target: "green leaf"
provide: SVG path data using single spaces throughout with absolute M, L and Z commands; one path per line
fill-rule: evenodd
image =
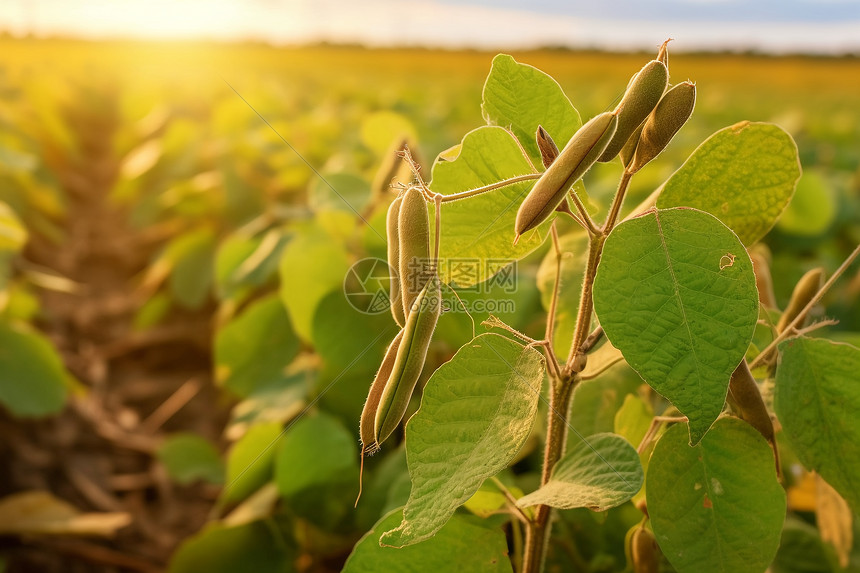
M 325 173 L 325 180 L 316 177 L 311 183 L 308 193 L 308 204 L 314 211 L 331 210 L 339 210 L 351 213 L 361 213 L 365 208 L 370 198 L 370 184 L 362 178 L 353 174 L 341 172 Z
M 325 531 L 335 531 L 345 526 L 345 522 L 354 516 L 354 502 L 358 493 L 359 459 L 357 444 L 357 427 L 354 432 L 348 431 L 340 421 L 331 414 L 320 412 L 309 417 L 302 417 L 289 428 L 282 438 L 275 459 L 275 482 L 281 495 L 292 514 L 305 519 Z
M 488 124 L 509 128 L 522 144 L 535 166 L 542 166 L 541 156 L 535 137 L 538 126 L 542 125 L 561 150 L 581 125 L 580 115 L 554 79 L 535 67 L 517 62 L 509 55 L 499 54 L 494 59 L 483 89 L 482 112 Z
M 234 234 L 223 241 L 218 248 L 215 261 L 215 280 L 218 296 L 223 299 L 235 297 L 245 287 L 262 286 L 276 274 L 281 254 L 290 238 L 279 229 L 273 229 L 263 235 L 256 237 L 245 237 Z
M 544 375 L 544 360 L 539 352 L 499 335 L 489 333 L 477 337 L 434 373 L 425 387 L 420 409 L 409 421 L 406 428 L 407 458 L 413 489 L 404 510 L 403 522 L 396 528 L 383 534 L 381 544 L 399 547 L 415 544 L 432 536 L 445 524 L 457 508 L 472 496 L 486 479 L 504 469 L 522 447 L 533 425 Z
M 343 246 L 320 227 L 309 225 L 303 227 L 285 248 L 281 258 L 279 270 L 281 279 L 280 296 L 289 312 L 293 326 L 301 338 L 306 341 L 311 341 L 312 320 L 317 304 L 329 292 L 335 289 L 340 289 L 349 267 L 349 261 Z
M 249 524 L 236 527 L 227 527 L 218 523 L 212 523 L 189 539 L 185 540 L 172 557 L 168 569 L 169 573 L 234 573 L 238 571 L 252 571 L 256 573 L 285 573 L 295 570 L 293 564 L 295 556 L 287 552 L 282 539 L 275 537 L 271 528 L 259 521 Z
M 694 447 L 687 446 L 686 433 L 683 423 L 672 426 L 658 442 L 652 455 L 647 474 L 647 505 L 653 529 L 659 545 L 669 562 L 681 573 L 760 573 L 766 569 L 776 554 L 786 510 L 786 495 L 777 479 L 771 448 L 756 430 L 738 418 L 724 417 L 717 421 L 710 432 Z
M 320 300 L 312 322 L 312 342 L 317 352 L 324 362 L 325 372 L 340 375 L 348 372 L 369 374 L 368 385 L 377 369 L 388 345 L 400 330 L 392 318 L 389 304 L 385 304 L 381 313 L 371 314 L 361 312 L 350 304 L 343 292 L 335 290 Z M 365 333 L 362 335 L 344 335 L 348 333 Z
M 805 467 L 816 472 L 845 498 L 855 512 L 860 512 L 860 394 L 860 387 L 857 383 L 860 366 L 860 349 L 853 346 L 822 339 L 795 338 L 779 344 L 780 357 L 776 374 L 774 406 L 786 436 L 796 454 Z
M 20 219 L 12 209 L 5 202 L 0 202 L 0 256 L 4 253 L 14 253 L 19 251 L 23 247 L 27 240 L 28 234 L 26 229 Z
M 541 504 L 563 509 L 569 509 L 585 507 L 595 511 L 602 511 L 622 504 L 631 499 L 641 488 L 644 476 L 637 452 L 623 437 L 614 434 L 603 433 L 570 443 L 567 451 L 554 467 L 549 481 L 536 491 L 519 499 L 517 505 L 525 507 Z
M 650 427 L 653 417 L 653 411 L 650 405 L 644 401 L 637 395 L 631 394 L 627 394 L 621 407 L 616 413 L 614 421 L 615 433 L 622 436 L 632 444 L 638 446 L 641 442 Z
M 213 230 L 209 228 L 204 228 L 180 235 L 169 244 L 165 251 L 164 256 L 172 267 L 169 283 L 172 294 L 180 305 L 192 310 L 198 309 L 205 303 L 214 275 L 214 260 L 216 245 L 216 238 Z
M 64 406 L 70 381 L 60 358 L 49 341 L 40 334 L 26 327 L 10 323 L 0 322 L 0 402 L 16 416 L 43 416 L 59 412 Z
M 282 424 L 274 423 L 262 423 L 248 429 L 247 433 L 233 445 L 227 456 L 227 464 L 225 486 L 218 503 L 227 504 L 243 500 L 271 479 L 273 463 L 279 438 L 282 432 Z
M 247 397 L 256 389 L 278 382 L 286 377 L 285 369 L 299 351 L 299 341 L 292 329 L 289 318 L 278 295 L 271 295 L 253 303 L 239 316 L 218 331 L 216 336 L 214 354 L 216 378 L 218 382 L 240 396 Z
M 679 170 L 674 173 L 664 185 L 657 201 L 657 207 L 664 208 L 685 206 L 699 209 L 713 214 L 734 231 L 745 245 L 753 244 L 764 236 L 774 225 L 790 201 L 801 173 L 797 147 L 791 136 L 778 126 L 766 123 L 753 123 L 744 121 L 718 131 L 702 143 Z
M 282 497 L 294 497 L 319 484 L 340 480 L 342 476 L 346 475 L 357 480 L 357 466 L 358 454 L 356 437 L 346 430 L 337 419 L 327 414 L 321 413 L 313 415 L 309 415 L 298 420 L 284 433 L 278 448 L 275 461 L 275 479 Z
M 835 220 L 837 215 L 839 199 L 831 185 L 822 173 L 814 171 L 805 171 L 797 186 L 797 190 L 791 202 L 777 225 L 778 230 L 791 235 L 806 237 L 815 237 L 826 233 Z
M 379 156 L 388 151 L 394 142 L 406 139 L 411 142 L 417 141 L 416 130 L 408 118 L 395 112 L 384 110 L 367 115 L 362 121 L 360 131 L 361 141 Z
M 786 521 L 782 534 L 780 546 L 776 556 L 769 570 L 775 573 L 836 573 L 842 569 L 829 562 L 833 560 L 828 554 L 816 528 L 798 519 L 789 517 Z
M 758 316 L 758 295 L 751 260 L 737 236 L 711 215 L 694 209 L 653 210 L 618 225 L 607 238 L 594 285 L 594 308 L 608 338 L 649 385 L 672 402 L 689 420 L 691 444 L 697 443 L 722 411 L 731 374 L 744 355 L 751 340 Z
M 343 569 L 343 573 L 375 573 L 383 571 L 387 573 L 433 573 L 441 571 L 460 571 L 472 573 L 511 573 L 512 567 L 507 552 L 507 543 L 503 531 L 498 528 L 491 528 L 481 519 L 467 515 L 454 515 L 434 536 L 423 543 L 399 549 L 380 546 L 380 536 L 403 519 L 401 510 L 395 510 L 384 517 L 356 544 Z
M 462 287 L 469 287 L 484 281 L 515 260 L 519 260 L 540 246 L 547 234 L 552 217 L 536 229 L 523 236 L 515 247 L 512 243 L 517 210 L 533 185 L 533 180 L 503 187 L 468 199 L 443 204 L 439 270 L 442 281 Z M 499 182 L 515 176 L 532 173 L 532 169 L 516 141 L 508 131 L 499 127 L 481 127 L 466 134 L 461 144 L 438 157 L 433 165 L 431 187 L 434 192 L 448 195 Z
M 187 485 L 197 480 L 202 480 L 215 484 L 221 484 L 224 480 L 224 468 L 219 453 L 211 443 L 199 435 L 191 433 L 182 433 L 172 435 L 158 448 L 157 453 L 158 458 L 164 465 L 171 478 L 179 484 Z

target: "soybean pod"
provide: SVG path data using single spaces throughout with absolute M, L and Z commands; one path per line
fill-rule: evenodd
M 593 118 L 577 131 L 557 157 L 537 181 L 518 210 L 515 227 L 516 235 L 515 241 L 524 233 L 536 227 L 546 220 L 564 199 L 568 191 L 596 161 L 614 135 L 617 123 L 616 115 L 612 112 L 604 112 Z
M 616 108 L 618 119 L 617 128 L 614 135 L 598 159 L 601 162 L 608 162 L 617 156 L 631 136 L 655 108 L 663 95 L 668 83 L 668 70 L 662 62 L 657 60 L 651 60 L 630 81 L 624 95 Z
M 403 196 L 398 217 L 397 231 L 399 242 L 398 272 L 399 276 L 404 317 L 408 318 L 413 303 L 429 279 L 431 266 L 429 242 L 430 238 L 429 217 L 428 210 L 423 192 L 419 187 L 415 186 L 408 189 Z
M 400 256 L 400 245 L 398 229 L 398 221 L 402 199 L 399 195 L 390 205 L 386 216 L 387 238 L 387 251 L 390 279 L 390 289 L 389 293 L 391 312 L 396 323 L 402 328 L 405 323 L 405 316 L 402 298 L 399 264 Z
M 376 447 L 391 435 L 404 416 L 410 399 L 422 372 L 431 340 L 441 312 L 441 286 L 438 278 L 433 274 L 413 303 L 412 308 L 408 316 L 391 375 L 381 395 L 375 415 L 374 434 Z

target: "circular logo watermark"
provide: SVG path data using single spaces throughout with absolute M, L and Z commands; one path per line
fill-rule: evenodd
M 343 291 L 347 300 L 353 308 L 362 313 L 374 315 L 390 311 L 390 286 L 392 278 L 397 276 L 397 271 L 389 265 L 386 260 L 370 257 L 358 261 L 350 267 L 344 278 Z

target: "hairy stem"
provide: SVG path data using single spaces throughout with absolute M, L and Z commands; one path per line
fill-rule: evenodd
M 611 205 L 609 214 L 602 228 L 602 232 L 605 236 L 611 231 L 617 221 L 626 192 L 633 174 L 625 169 L 619 183 L 618 189 Z
M 589 251 L 582 289 L 574 334 L 565 369 L 568 376 L 573 374 L 578 355 L 582 354 L 580 348 L 587 337 L 591 324 L 593 309 L 593 300 L 592 293 L 594 280 L 605 240 L 605 236 L 601 234 L 592 237 L 589 243 Z
M 824 295 L 860 254 L 860 245 L 858 245 L 833 274 L 822 286 L 816 294 L 801 311 L 793 321 L 787 325 L 783 331 L 749 364 L 750 369 L 754 369 L 762 365 L 776 348 L 778 344 L 787 338 L 795 334 L 795 329 L 806 319 L 807 315 L 814 305 L 818 303 Z
M 442 202 L 448 202 L 464 199 L 524 181 L 536 180 L 543 174 L 539 173 L 532 173 L 517 176 L 498 182 L 462 192 L 442 196 Z
M 551 379 L 551 395 L 541 484 L 547 484 L 553 468 L 561 457 L 565 449 L 568 427 L 567 418 L 575 385 L 570 379 Z M 546 505 L 537 505 L 533 520 L 527 525 L 522 573 L 539 573 L 543 568 L 551 530 L 550 516 L 552 508 Z
M 600 231 L 596 226 L 593 220 L 587 211 L 579 196 L 577 195 L 575 191 L 571 190 L 568 194 L 574 203 L 579 213 L 581 219 L 585 224 L 586 228 L 591 235 L 597 235 Z

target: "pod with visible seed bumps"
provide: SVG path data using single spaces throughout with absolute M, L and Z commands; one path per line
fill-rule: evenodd
M 398 270 L 404 316 L 407 320 L 413 303 L 431 276 L 429 213 L 423 193 L 419 187 L 410 187 L 403 196 L 398 217 L 398 229 L 399 249 Z
M 384 389 L 391 376 L 404 331 L 401 329 L 387 349 L 385 356 L 372 384 L 360 418 L 360 438 L 363 445 L 363 454 L 373 455 L 380 448 L 375 433 L 375 417 Z
M 396 323 L 402 328 L 405 323 L 405 315 L 402 301 L 401 282 L 399 278 L 399 272 L 400 246 L 398 230 L 399 216 L 402 198 L 398 196 L 389 207 L 386 220 L 387 234 L 387 254 L 390 273 L 390 303 L 392 315 Z
M 559 151 L 555 143 L 547 131 L 543 127 L 539 125 L 536 132 L 536 141 L 541 154 L 542 162 L 545 169 L 549 167 L 559 155 Z
M 391 372 L 378 399 L 369 397 L 366 407 L 375 405 L 373 416 L 373 441 L 368 444 L 362 431 L 362 438 L 365 448 L 369 451 L 379 450 L 379 446 L 396 428 L 404 416 L 410 399 L 423 369 L 427 353 L 441 310 L 441 290 L 439 278 L 433 274 L 413 303 L 402 333 L 402 338 L 397 346 L 394 361 L 391 367 Z
M 777 332 L 780 333 L 786 329 L 790 323 L 794 321 L 809 302 L 815 296 L 822 285 L 824 280 L 824 269 L 819 267 L 809 271 L 803 275 L 794 288 L 790 301 L 777 324 Z M 804 326 L 801 322 L 800 327 Z
M 750 370 L 746 360 L 742 360 L 731 376 L 727 398 L 729 402 L 737 412 L 738 416 L 756 429 L 768 442 L 773 450 L 777 474 L 781 473 L 773 423 L 764 402 L 759 388 Z
M 627 169 L 630 173 L 635 173 L 660 154 L 692 114 L 695 105 L 696 95 L 696 86 L 691 82 L 687 81 L 678 84 L 667 91 L 654 110 L 645 121 L 633 159 Z
M 630 137 L 655 108 L 663 95 L 668 83 L 668 72 L 666 66 L 658 60 L 651 60 L 633 77 L 616 109 L 618 116 L 618 125 L 613 137 L 597 161 L 604 162 L 611 161 L 622 149 Z
M 516 235 L 515 241 L 524 233 L 536 227 L 546 220 L 564 199 L 568 191 L 585 173 L 595 162 L 615 133 L 617 122 L 617 118 L 614 112 L 605 112 L 593 118 L 576 132 L 555 160 L 537 181 L 518 210 L 515 227 Z

